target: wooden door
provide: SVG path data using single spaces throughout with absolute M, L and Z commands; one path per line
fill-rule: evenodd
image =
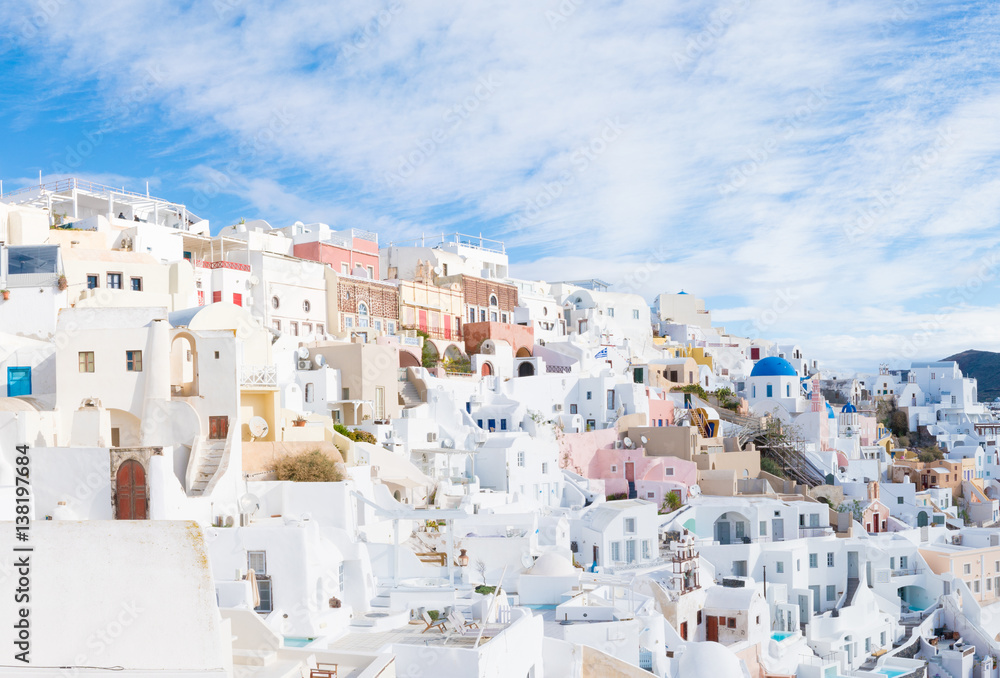
M 683 621 L 680 626 L 680 635 L 683 640 L 688 641 L 688 625 L 687 621 Z
M 225 440 L 228 435 L 228 416 L 209 416 L 209 439 L 220 440 Z
M 628 482 L 635 482 L 634 466 L 634 462 L 625 462 L 625 477 Z
M 139 462 L 131 459 L 122 463 L 116 474 L 116 497 L 117 519 L 128 520 L 136 520 L 147 519 L 147 488 L 144 469 Z
M 712 616 L 707 616 L 706 623 L 707 623 L 706 634 L 706 640 L 710 642 L 718 642 L 719 637 L 718 630 L 718 617 Z

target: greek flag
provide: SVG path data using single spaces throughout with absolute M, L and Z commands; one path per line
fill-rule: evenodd
M 605 358 L 606 358 L 608 354 L 607 347 L 603 347 L 595 356 L 596 359 Z

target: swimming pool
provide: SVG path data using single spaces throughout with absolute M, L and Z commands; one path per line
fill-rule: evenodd
M 771 637 L 775 640 L 779 642 L 784 640 L 796 634 L 793 632 L 772 632 Z
M 553 604 L 532 604 L 528 605 L 522 606 L 533 610 L 553 610 L 557 608 L 557 605 Z
M 289 637 L 284 637 L 284 647 L 305 647 L 317 639 L 315 638 Z
M 896 678 L 903 675 L 907 674 L 911 672 L 910 670 L 895 669 L 884 667 L 875 670 L 875 674 L 881 674 L 887 676 L 887 678 Z

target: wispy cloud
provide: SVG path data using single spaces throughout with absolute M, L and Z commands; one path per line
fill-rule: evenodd
M 379 228 L 385 240 L 458 227 L 507 240 L 517 258 L 515 270 L 535 278 L 615 277 L 616 270 L 645 264 L 653 250 L 670 255 L 636 291 L 647 295 L 676 288 L 740 301 L 721 310 L 731 327 L 752 323 L 790 286 L 798 297 L 766 330 L 776 338 L 792 338 L 824 357 L 847 362 L 893 349 L 926 317 L 945 317 L 922 357 L 966 347 L 1000 348 L 1000 338 L 982 329 L 1000 297 L 994 276 L 963 307 L 946 299 L 977 259 L 997 246 L 1000 84 L 995 49 L 1000 31 L 996 3 L 915 0 L 881 3 L 853 0 L 792 3 L 770 0 L 637 2 L 570 0 L 422 4 L 393 0 L 385 4 L 224 1 L 220 3 L 54 3 L 20 48 L 55 86 L 72 79 L 94 83 L 96 97 L 83 103 L 91 114 L 111 110 L 154 72 L 161 77 L 133 113 L 138 124 L 155 110 L 156 129 L 191 166 L 170 166 L 177 188 L 195 196 L 225 176 L 220 190 L 275 224 L 300 219 Z M 15 34 L 39 7 L 10 2 L 0 21 Z M 278 110 L 291 122 L 263 140 Z M 608 140 L 608 120 L 622 127 Z M 200 212 L 213 217 L 210 198 Z

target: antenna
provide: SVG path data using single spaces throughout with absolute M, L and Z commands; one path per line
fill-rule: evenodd
M 267 435 L 269 428 L 267 421 L 263 417 L 257 416 L 253 416 L 248 423 L 248 427 L 252 438 L 261 438 Z
M 623 440 L 625 447 L 631 449 L 633 446 L 633 442 L 630 437 L 626 436 Z

